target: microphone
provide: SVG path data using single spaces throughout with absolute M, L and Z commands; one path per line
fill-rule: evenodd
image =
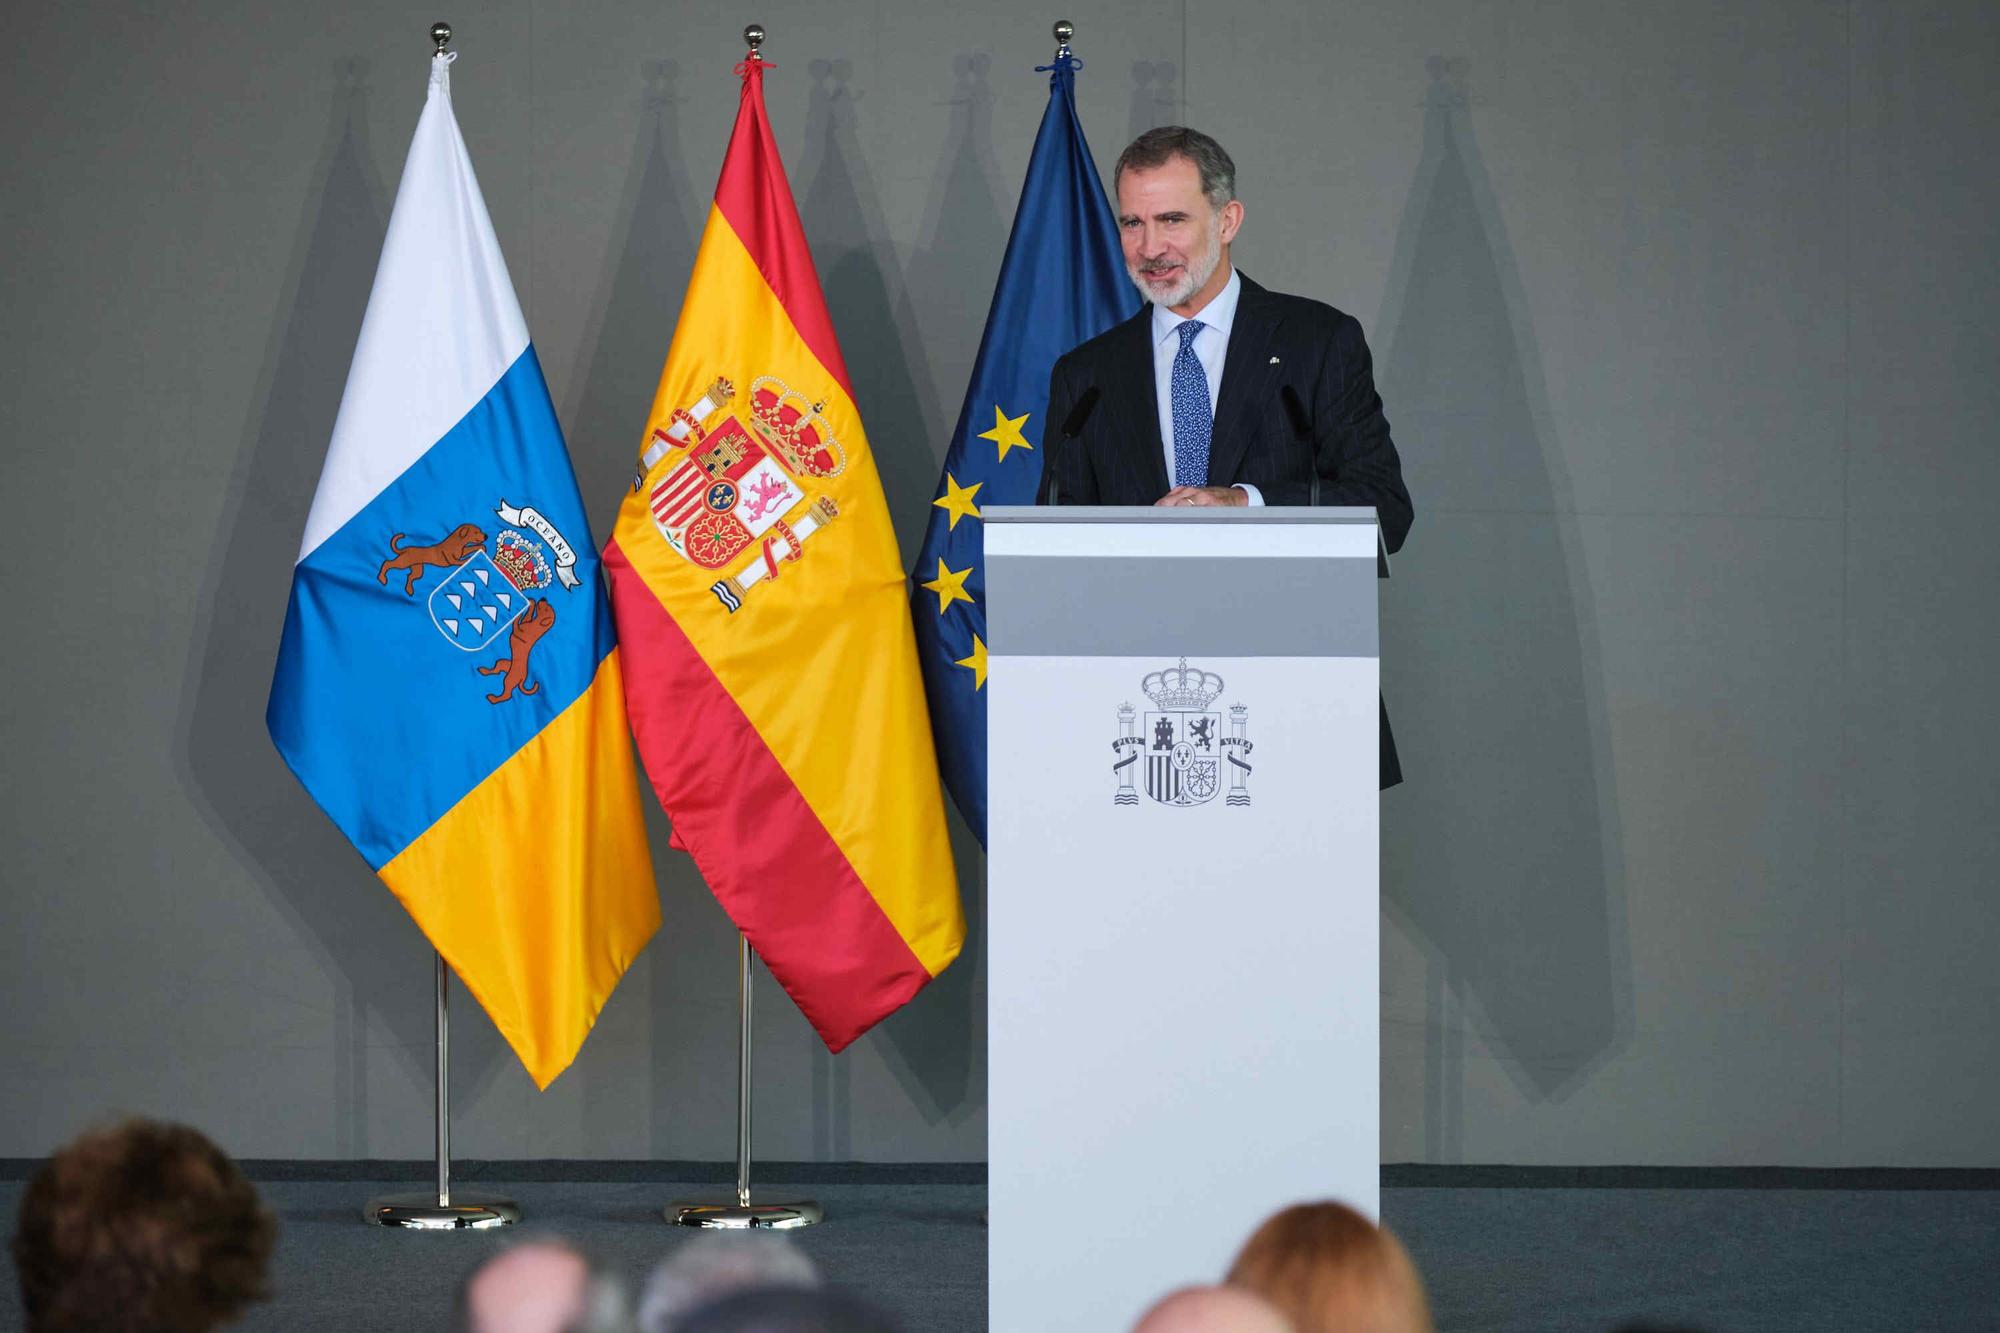
M 1280 393 L 1282 403 L 1295 437 L 1307 444 L 1310 463 L 1309 506 L 1318 507 L 1320 481 L 1316 452 L 1311 447 L 1311 434 L 1310 421 L 1298 394 L 1290 383 L 1282 385 Z
M 1061 441 L 1074 439 L 1078 435 L 1096 407 L 1100 397 L 1100 389 L 1094 384 L 1084 390 L 1062 422 L 1058 439 L 1052 443 L 1049 464 L 1050 482 L 1048 504 L 1054 506 L 1059 504 L 1059 458 Z
M 1093 384 L 1081 394 L 1062 424 L 1062 434 L 1064 438 L 1072 439 L 1076 437 L 1094 410 L 1100 397 L 1100 389 Z

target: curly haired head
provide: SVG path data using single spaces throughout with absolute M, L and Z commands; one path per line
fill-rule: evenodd
M 123 1333 L 200 1333 L 236 1318 L 248 1304 L 268 1296 L 265 1275 L 276 1232 L 275 1222 L 234 1162 L 205 1136 L 185 1126 L 135 1120 L 84 1134 L 55 1154 L 36 1174 L 24 1194 L 12 1246 L 29 1333 L 69 1333 L 86 1329 Z
M 1394 1236 L 1343 1204 L 1325 1202 L 1290 1206 L 1267 1219 L 1248 1240 L 1229 1271 L 1226 1283 L 1258 1293 L 1285 1313 L 1301 1333 L 1432 1333 L 1432 1322 L 1422 1284 L 1412 1261 Z

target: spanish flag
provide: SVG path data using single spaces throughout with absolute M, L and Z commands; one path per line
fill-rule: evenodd
M 965 931 L 899 553 L 850 382 L 764 108 L 761 63 L 754 52 L 741 66 L 741 104 L 680 317 L 641 444 L 637 474 L 604 552 L 625 666 L 627 711 L 654 789 L 673 824 L 673 844 L 690 853 L 716 897 L 830 1048 L 837 1052 L 910 998 L 958 955 Z

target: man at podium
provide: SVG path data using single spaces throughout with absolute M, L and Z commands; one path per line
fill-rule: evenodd
M 1246 213 L 1236 195 L 1234 162 L 1217 141 L 1191 128 L 1172 126 L 1148 130 L 1123 151 L 1116 166 L 1117 220 L 1128 274 L 1147 302 L 1137 315 L 1063 355 L 1053 367 L 1046 419 L 1055 429 L 1045 450 L 1038 504 L 1180 506 L 1325 504 L 1376 507 L 1384 544 L 1392 554 L 1401 547 L 1414 516 L 1360 326 L 1353 317 L 1322 302 L 1267 290 L 1234 269 L 1229 251 Z M 1381 731 L 1381 786 L 1393 786 L 1402 776 L 1384 712 Z
M 1121 153 L 1115 172 L 1117 217 L 1128 274 L 1148 303 L 1136 316 L 1063 355 L 1053 369 L 1047 416 L 1058 438 L 1045 451 L 1041 503 L 1135 505 L 1308 504 L 1316 465 L 1319 504 L 1375 506 L 1389 551 L 1400 548 L 1413 516 L 1360 325 L 1354 318 L 1321 302 L 1267 290 L 1233 268 L 1229 249 L 1244 219 L 1231 156 L 1211 137 L 1186 127 L 1160 127 L 1143 134 Z

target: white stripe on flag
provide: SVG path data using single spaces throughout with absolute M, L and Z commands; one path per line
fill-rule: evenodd
M 479 402 L 529 346 L 528 331 L 451 107 L 447 60 L 434 56 L 426 102 L 410 148 L 321 477 L 298 554 L 301 561 L 405 472 Z

